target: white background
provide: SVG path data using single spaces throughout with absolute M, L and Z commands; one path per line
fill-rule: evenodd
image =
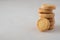
M 47 0 L 0 0 L 0 40 L 60 40 L 60 1 L 58 0 L 49 0 L 51 1 Z M 45 3 L 52 4 L 56 5 L 56 10 L 54 10 L 55 16 L 55 29 L 47 32 L 41 32 L 36 28 L 36 26 L 37 28 L 36 23 L 38 19 L 39 18 L 38 13 L 37 11 L 39 7 L 43 4 Z

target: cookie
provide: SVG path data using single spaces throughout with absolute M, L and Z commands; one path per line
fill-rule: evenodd
M 39 10 L 43 9 L 44 10 L 51 11 L 53 10 L 49 9 L 39 8 Z
M 56 9 L 55 5 L 48 4 L 44 4 L 39 8 L 46 9 L 52 9 L 50 10 Z
M 54 25 L 55 24 L 54 20 L 53 22 L 50 22 L 50 25 Z
M 43 12 L 38 12 L 38 14 L 52 14 L 52 12 L 49 13 L 45 12 L 47 13 Z
M 48 22 L 53 22 L 54 21 L 55 23 L 55 19 L 53 18 L 46 18 L 50 21 Z
M 50 30 L 54 29 L 54 25 L 51 25 L 48 30 Z
M 52 11 L 47 10 L 43 9 L 39 9 L 38 12 L 39 13 L 43 13 L 41 12 L 46 13 L 52 13 Z
M 44 18 L 40 18 L 37 22 L 37 28 L 41 31 L 45 31 L 49 29 L 50 23 L 48 19 Z
M 42 18 L 54 18 L 54 14 L 40 14 L 38 15 Z

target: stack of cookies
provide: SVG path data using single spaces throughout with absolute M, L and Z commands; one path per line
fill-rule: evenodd
M 53 11 L 55 8 L 55 6 L 54 5 L 44 4 L 39 8 L 38 12 L 40 20 L 39 18 L 40 21 L 42 18 L 43 18 L 48 20 L 50 24 L 48 24 L 49 26 L 48 30 L 52 30 L 54 27 L 55 20 L 54 19 L 55 13 L 54 15 Z

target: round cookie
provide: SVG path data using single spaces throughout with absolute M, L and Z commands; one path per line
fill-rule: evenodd
M 49 29 L 50 25 L 50 24 L 49 20 L 45 18 L 42 18 L 37 21 L 37 26 L 40 31 L 45 31 Z
M 38 13 L 43 13 L 41 12 L 46 13 L 52 13 L 52 11 L 43 9 L 42 8 L 38 10 Z
M 51 30 L 54 29 L 54 25 L 50 25 L 49 29 L 47 30 Z
M 39 8 L 39 11 L 41 9 L 49 11 L 53 11 L 50 9 Z
M 48 12 L 38 12 L 38 14 L 52 14 L 52 12 L 46 13 Z
M 46 18 L 50 21 L 48 22 L 53 22 L 54 21 L 55 23 L 55 19 L 53 18 Z
M 40 7 L 43 9 L 52 9 L 50 10 L 56 9 L 55 5 L 48 4 L 44 4 Z
M 53 22 L 50 22 L 50 25 L 54 25 L 55 24 L 54 20 Z
M 54 14 L 40 14 L 38 15 L 42 18 L 54 18 Z

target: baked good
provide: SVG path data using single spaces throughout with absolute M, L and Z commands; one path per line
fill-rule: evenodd
M 50 25 L 54 25 L 55 24 L 54 20 L 53 22 L 50 22 Z
M 49 29 L 47 30 L 51 30 L 54 29 L 54 25 L 50 25 Z
M 54 14 L 53 13 L 51 14 L 40 14 L 38 15 L 42 18 L 54 18 Z
M 52 21 L 56 22 L 55 21 L 54 17 L 52 18 L 47 18 L 50 22 L 54 22 Z
M 39 8 L 46 9 L 50 9 L 51 10 L 56 9 L 55 5 L 48 4 L 44 4 Z
M 40 31 L 45 31 L 49 29 L 50 23 L 48 19 L 44 18 L 40 18 L 37 23 L 37 26 Z
M 52 13 L 52 10 L 48 10 L 40 8 L 38 11 L 38 13 L 43 13 L 41 12 L 46 13 Z

